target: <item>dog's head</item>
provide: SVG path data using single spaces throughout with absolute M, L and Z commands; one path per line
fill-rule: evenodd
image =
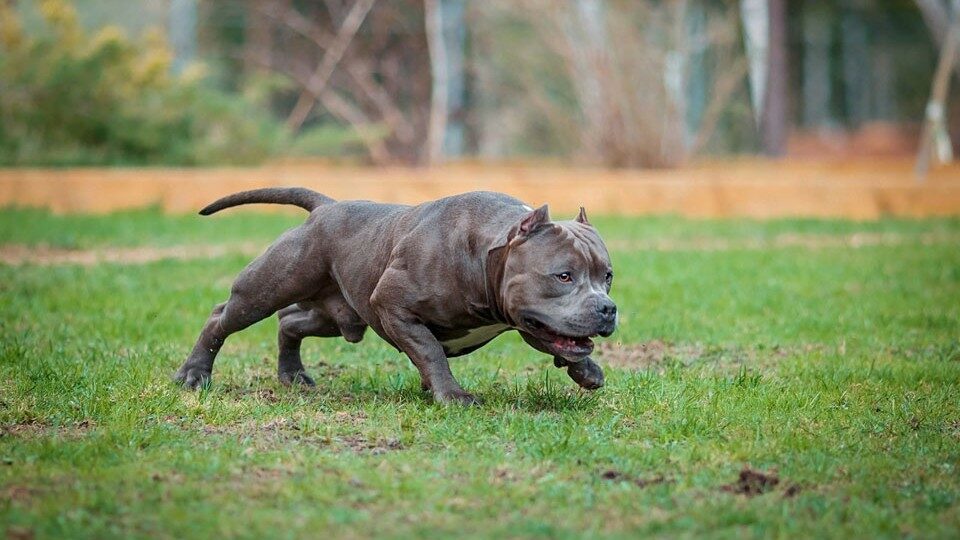
M 571 361 L 577 361 L 589 355 L 594 347 L 591 337 L 612 335 L 617 323 L 617 309 L 609 294 L 613 279 L 613 270 L 608 252 L 596 229 L 589 223 L 583 209 L 575 220 L 567 222 L 550 222 L 547 205 L 527 213 L 510 231 L 506 245 L 494 249 L 490 253 L 499 257 L 501 275 L 497 276 L 496 292 L 501 310 L 513 326 L 541 345 L 542 350 Z

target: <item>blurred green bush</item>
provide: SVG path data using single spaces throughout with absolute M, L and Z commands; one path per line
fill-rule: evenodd
M 200 66 L 191 67 L 177 77 L 170 72 L 172 53 L 160 32 L 149 33 L 141 43 L 130 40 L 116 27 L 107 27 L 90 36 L 80 27 L 73 7 L 67 0 L 43 0 L 39 5 L 44 24 L 43 31 L 26 35 L 16 10 L 0 2 L 0 165 L 184 165 L 257 163 L 277 153 L 289 143 L 284 127 L 266 111 L 240 96 L 219 91 L 204 84 Z

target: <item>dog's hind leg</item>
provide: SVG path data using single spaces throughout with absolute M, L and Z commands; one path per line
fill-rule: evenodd
M 203 328 L 193 349 L 173 378 L 188 388 L 194 389 L 210 380 L 215 358 L 227 337 L 267 317 L 281 309 L 313 295 L 318 287 L 320 270 L 315 262 L 308 271 L 304 269 L 303 260 L 311 260 L 308 239 L 303 228 L 297 228 L 285 234 L 263 254 L 248 265 L 241 273 L 233 284 L 228 301 L 215 307 Z
M 281 383 L 288 385 L 298 383 L 314 387 L 314 382 L 307 373 L 302 362 L 300 348 L 303 339 L 307 337 L 334 337 L 343 336 L 348 342 L 357 342 L 362 339 L 366 325 L 346 302 L 338 292 L 318 301 L 305 302 L 285 308 L 278 313 L 280 324 L 278 335 L 278 376 Z
M 310 336 L 319 336 L 330 337 L 341 335 L 333 320 L 312 309 L 303 309 L 295 305 L 282 310 L 277 314 L 280 320 L 278 335 L 278 378 L 283 385 L 302 384 L 309 386 L 316 386 L 313 380 L 307 373 L 302 362 L 300 349 L 303 338 Z

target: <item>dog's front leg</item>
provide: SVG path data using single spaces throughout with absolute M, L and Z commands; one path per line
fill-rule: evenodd
M 421 377 L 422 386 L 429 389 L 438 403 L 458 403 L 466 405 L 477 404 L 477 398 L 463 389 L 453 376 L 442 346 L 432 334 L 429 329 L 403 310 L 391 310 L 386 312 L 382 310 L 378 313 L 384 331 L 394 344 L 406 354 L 417 368 Z
M 559 356 L 554 356 L 554 365 L 558 368 L 567 368 L 568 376 L 581 387 L 588 390 L 594 390 L 603 386 L 605 378 L 602 368 L 594 362 L 590 357 L 586 357 L 576 362 L 571 362 Z M 542 345 L 539 341 L 524 332 L 520 332 L 521 336 L 527 344 L 539 351 L 550 354 L 549 350 Z
M 602 368 L 594 362 L 590 357 L 586 357 L 576 362 L 570 362 L 558 356 L 554 356 L 554 365 L 559 368 L 566 367 L 568 375 L 581 387 L 588 390 L 593 390 L 603 387 L 605 378 Z

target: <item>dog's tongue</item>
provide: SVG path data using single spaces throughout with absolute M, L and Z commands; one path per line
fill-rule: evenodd
M 574 338 L 562 336 L 558 336 L 554 341 L 554 345 L 560 348 L 566 348 L 581 347 L 589 345 L 591 339 L 587 338 Z

